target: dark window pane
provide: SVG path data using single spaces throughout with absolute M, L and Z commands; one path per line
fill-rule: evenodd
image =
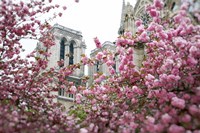
M 61 40 L 60 47 L 60 60 L 63 59 L 64 61 L 65 55 L 65 47 L 64 42 L 65 44 L 64 40 Z
M 70 65 L 74 64 L 74 60 L 73 62 L 74 58 L 74 47 L 72 42 L 70 45 L 70 52 L 69 61 L 69 65 Z
M 97 61 L 96 68 L 96 72 L 99 72 L 100 68 L 99 70 L 100 65 L 99 67 L 99 61 Z

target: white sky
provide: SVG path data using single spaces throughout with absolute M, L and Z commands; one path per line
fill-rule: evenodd
M 105 42 L 106 41 L 110 41 L 112 42 L 116 40 L 118 36 L 118 31 L 120 24 L 122 5 L 122 1 L 124 0 L 80 0 L 79 3 L 75 3 L 74 0 L 53 0 L 57 3 L 63 6 L 66 6 L 67 8 L 68 9 L 63 12 L 63 16 L 61 18 L 59 17 L 54 20 L 54 21 L 50 23 L 53 24 L 57 23 L 66 27 L 76 30 L 81 31 L 84 39 L 87 46 L 86 53 L 89 56 L 91 49 L 92 51 L 95 47 L 93 40 L 94 37 L 98 37 L 101 43 Z M 25 51 L 26 52 L 23 54 L 27 54 L 31 52 L 35 47 L 36 42 L 34 41 L 24 40 L 22 41 Z M 133 5 L 135 4 L 137 0 L 125 0 L 125 2 L 129 2 Z M 34 44 L 35 45 L 30 45 L 30 44 Z

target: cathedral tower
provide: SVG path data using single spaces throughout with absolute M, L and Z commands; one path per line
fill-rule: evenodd
M 135 35 L 136 30 L 135 21 L 136 19 L 137 21 L 136 10 L 136 6 L 140 5 L 141 4 L 137 4 L 141 2 L 141 0 L 138 0 L 136 4 L 135 9 L 128 1 L 126 5 L 125 3 L 125 0 L 123 0 L 122 9 L 121 20 L 120 27 L 118 33 L 121 36 L 123 36 L 125 32 L 131 32 L 133 36 L 134 35 Z M 142 44 L 140 47 L 136 47 L 132 48 L 134 49 L 134 56 L 133 54 L 134 59 L 133 60 L 136 67 L 138 69 L 142 66 L 142 62 L 144 58 L 144 48 Z M 141 8 L 143 11 L 144 6 L 143 8 Z
M 121 19 L 120 27 L 118 33 L 119 35 L 123 35 L 124 32 L 128 31 L 132 32 L 133 35 L 134 24 L 134 20 L 135 22 L 134 17 L 134 9 L 132 5 L 128 2 L 129 3 L 125 4 L 125 0 L 123 0 L 122 8 Z
M 48 65 L 47 69 L 53 68 L 60 69 L 60 65 L 59 67 L 57 63 L 57 62 L 62 60 L 64 61 L 64 65 L 62 66 L 61 67 L 65 67 L 71 65 L 76 64 L 81 62 L 81 55 L 86 53 L 85 52 L 86 46 L 84 41 L 83 40 L 82 33 L 78 31 L 62 26 L 58 24 L 55 24 L 51 30 L 51 33 L 54 35 L 55 39 L 55 45 L 50 48 L 49 52 L 51 53 L 50 57 L 48 57 Z M 67 107 L 67 108 L 73 105 L 74 97 L 74 95 L 72 94 L 67 94 L 65 90 L 60 88 L 57 92 L 52 92 L 57 95 L 57 101 L 61 103 Z M 73 74 L 67 77 L 66 76 L 66 80 L 73 82 L 77 87 L 79 85 L 83 83 L 81 83 L 81 79 L 84 75 L 84 66 L 81 66 L 80 69 L 75 70 Z M 39 44 L 37 45 L 38 49 L 40 49 L 43 47 Z

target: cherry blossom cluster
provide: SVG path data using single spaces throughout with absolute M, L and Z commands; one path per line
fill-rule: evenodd
M 123 36 L 120 36 L 116 42 L 116 52 L 108 54 L 108 50 L 104 50 L 98 53 L 94 59 L 105 63 L 108 67 L 114 63 L 112 58 L 118 57 L 120 61 L 118 68 L 119 72 L 115 73 L 111 72 L 110 76 L 105 76 L 101 73 L 94 74 L 94 83 L 88 88 L 81 92 L 83 95 L 82 104 L 87 116 L 81 123 L 82 127 L 80 131 L 84 133 L 89 132 L 122 132 L 127 133 L 136 132 L 140 132 L 144 133 L 149 132 L 153 133 L 162 132 L 176 133 L 193 132 L 195 133 L 200 132 L 199 124 L 200 126 L 200 110 L 199 106 L 200 102 L 200 33 L 200 27 L 198 24 L 194 25 L 194 23 L 199 23 L 199 21 L 195 22 L 188 13 L 189 4 L 187 2 L 182 4 L 179 8 L 179 12 L 172 17 L 166 18 L 162 18 L 163 14 L 164 3 L 160 0 L 154 0 L 154 4 L 147 6 L 147 11 L 152 18 L 152 21 L 146 26 L 142 25 L 142 20 L 137 20 L 136 23 L 137 28 L 136 35 L 133 36 L 130 32 L 126 32 Z M 138 44 L 143 44 L 145 49 L 146 56 L 140 69 L 136 69 L 134 62 L 134 50 Z M 100 44 L 96 38 L 95 43 Z
M 40 16 L 47 13 L 52 10 L 59 8 L 59 5 L 48 4 L 46 1 L 42 0 L 19 1 L 5 0 L 1 0 L 0 3 L 0 91 L 0 132 L 65 132 L 76 131 L 76 119 L 70 116 L 68 116 L 63 112 L 64 108 L 57 103 L 52 102 L 54 97 L 50 92 L 61 87 L 61 82 L 63 81 L 62 87 L 70 86 L 68 88 L 74 89 L 72 84 L 63 80 L 74 70 L 80 66 L 76 65 L 67 68 L 63 68 L 58 71 L 53 68 L 46 70 L 48 62 L 48 56 L 50 56 L 48 49 L 54 45 L 54 37 L 49 31 L 51 27 L 46 20 L 46 22 L 40 21 Z M 34 39 L 38 39 L 45 49 L 31 52 L 25 59 L 20 57 L 20 54 L 23 50 L 20 40 L 25 38 Z M 41 57 L 38 57 L 36 53 L 40 53 Z M 57 12 L 53 18 L 59 15 Z M 67 9 L 64 5 L 63 10 Z M 50 4 L 53 0 L 49 0 Z M 31 60 L 35 58 L 35 61 Z
M 122 132 L 126 133 L 139 132 L 144 133 L 148 132 L 153 133 L 162 132 L 177 133 L 192 132 L 196 133 L 200 132 L 200 106 L 200 25 L 194 25 L 192 18 L 188 13 L 189 3 L 183 3 L 177 14 L 168 18 L 162 18 L 163 14 L 164 3 L 160 0 L 154 0 L 154 4 L 147 6 L 146 12 L 152 17 L 152 21 L 146 26 L 144 26 L 142 20 L 137 20 L 135 24 L 137 28 L 136 34 L 132 36 L 131 32 L 126 32 L 116 40 L 116 51 L 103 50 L 101 42 L 96 37 L 94 40 L 97 47 L 101 50 L 94 58 L 90 59 L 86 55 L 82 55 L 82 60 L 80 63 L 68 66 L 63 66 L 63 60 L 58 62 L 59 69 L 55 68 L 47 69 L 49 53 L 49 48 L 55 44 L 53 35 L 48 31 L 52 27 L 46 22 L 41 22 L 38 17 L 42 14 L 47 13 L 51 10 L 59 8 L 59 5 L 49 5 L 43 0 L 37 0 L 29 2 L 22 2 L 7 0 L 2 0 L 0 3 L 0 104 L 0 132 L 78 132 L 82 133 L 113 132 Z M 70 75 L 82 65 L 94 65 L 98 61 L 106 65 L 109 69 L 110 75 L 107 76 L 100 72 L 93 75 L 94 81 L 92 85 L 87 88 L 85 85 L 77 86 L 72 82 L 67 81 L 66 77 Z M 56 97 L 49 92 L 56 91 L 62 88 L 68 93 L 76 94 L 75 101 L 75 108 L 66 113 L 61 105 L 52 101 Z M 22 59 L 19 54 L 22 52 L 22 46 L 19 41 L 24 38 L 38 39 L 44 48 L 33 52 L 28 55 L 26 59 Z M 136 48 L 145 48 L 145 57 L 140 69 L 136 68 L 134 62 L 134 53 Z M 120 61 L 116 71 L 114 68 L 116 61 Z M 86 84 L 88 77 L 83 76 L 82 81 Z M 30 61 L 29 58 L 33 58 L 37 61 Z M 55 16 L 62 16 L 61 12 Z M 195 17 L 200 14 L 195 12 Z M 63 10 L 67 9 L 64 5 Z M 142 44 L 143 47 L 137 47 Z M 40 54 L 39 58 L 36 53 Z M 52 4 L 52 0 L 48 1 Z

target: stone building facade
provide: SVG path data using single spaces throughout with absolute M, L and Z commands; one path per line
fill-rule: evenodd
M 51 31 L 55 37 L 55 41 L 56 45 L 53 46 L 49 51 L 53 54 L 49 57 L 48 68 L 55 67 L 59 68 L 57 65 L 57 61 L 64 60 L 64 66 L 67 66 L 71 64 L 80 63 L 81 59 L 81 55 L 85 53 L 86 46 L 83 40 L 82 33 L 78 31 L 56 24 L 55 24 Z M 148 4 L 152 4 L 154 0 L 137 0 L 137 1 L 134 7 L 128 2 L 126 5 L 125 0 L 123 0 L 121 17 L 119 30 L 118 31 L 119 36 L 123 36 L 126 31 L 132 32 L 133 35 L 136 34 L 136 28 L 135 21 L 139 19 L 143 20 L 143 24 L 147 26 L 150 21 L 150 16 L 145 12 L 145 8 Z M 164 7 L 165 9 L 161 15 L 164 15 L 161 17 L 171 17 L 177 13 L 177 9 L 181 6 L 181 0 L 164 0 Z M 109 71 L 107 65 L 97 60 L 94 65 L 88 67 L 88 75 L 90 78 L 88 85 L 90 86 L 93 81 L 93 75 L 98 72 L 104 73 L 106 76 L 109 75 Z M 134 47 L 134 60 L 133 60 L 136 67 L 138 70 L 142 66 L 142 62 L 145 56 L 145 49 L 144 45 L 140 44 L 136 46 L 138 47 Z M 58 92 L 54 92 L 58 95 L 58 102 L 62 103 L 68 107 L 73 104 L 74 96 L 71 94 L 66 94 L 65 91 L 60 89 Z M 82 65 L 79 70 L 77 70 L 70 76 L 66 79 L 76 83 L 76 85 L 81 85 L 81 79 L 84 75 L 84 68 Z M 96 56 L 96 54 L 102 50 L 108 49 L 112 51 L 116 51 L 116 46 L 113 42 L 105 41 L 101 49 L 95 49 L 91 51 L 90 57 L 92 58 Z M 196 0 L 190 0 L 195 2 L 194 7 L 190 7 L 190 11 L 194 10 L 199 9 L 200 1 Z M 115 58 L 116 62 L 115 66 L 116 72 L 118 72 L 118 68 L 120 61 L 117 56 Z M 190 16 L 195 24 L 199 23 L 199 21 L 195 21 L 195 18 L 189 12 L 188 16 Z
M 83 42 L 83 37 L 81 32 L 62 26 L 58 24 L 55 24 L 51 30 L 55 38 L 55 45 L 51 47 L 49 51 L 51 54 L 51 55 L 48 59 L 48 65 L 47 69 L 54 68 L 58 69 L 61 67 L 59 66 L 58 66 L 57 62 L 62 60 L 64 61 L 64 65 L 63 67 L 75 64 L 81 62 L 81 55 L 86 53 L 85 52 L 86 46 L 84 40 Z M 73 105 L 74 97 L 74 95 L 72 94 L 67 94 L 64 89 L 59 89 L 59 90 L 55 92 L 51 92 L 56 95 L 57 95 L 57 99 L 54 100 L 57 101 L 61 103 L 67 107 L 67 108 Z M 66 80 L 68 80 L 74 82 L 77 87 L 79 85 L 83 83 L 81 83 L 81 79 L 84 75 L 84 66 L 81 66 L 80 69 L 75 70 L 73 74 L 66 78 Z M 42 47 L 39 42 L 37 48 L 39 49 L 43 48 Z
M 142 20 L 144 25 L 146 24 L 147 25 L 151 18 L 145 10 L 146 6 L 149 5 L 153 4 L 153 0 L 137 0 L 137 1 L 134 7 L 128 2 L 129 3 L 125 4 L 125 0 L 123 0 L 122 8 L 121 21 L 119 31 L 118 33 L 122 36 L 125 31 L 129 31 L 133 33 L 131 34 L 135 34 L 137 28 L 135 25 L 135 21 L 139 19 L 141 19 Z M 182 3 L 182 0 L 163 0 L 164 4 L 164 9 L 162 13 L 161 12 L 161 17 L 166 18 L 170 18 L 175 15 L 176 15 L 178 10 L 180 7 Z M 187 14 L 192 20 L 194 24 L 199 24 L 199 21 L 195 20 L 196 19 L 194 15 L 193 17 L 192 11 L 199 12 L 200 12 L 200 1 L 198 0 L 189 0 L 190 5 L 189 6 L 189 13 Z
M 144 22 L 142 23 L 147 26 L 151 20 L 151 18 L 147 12 L 145 10 L 146 6 L 149 5 L 153 4 L 153 0 L 137 0 L 137 1 L 134 7 L 129 3 L 130 2 L 125 3 L 125 0 L 123 0 L 122 7 L 121 17 L 119 30 L 118 31 L 119 36 L 123 36 L 125 32 L 131 32 L 133 36 L 134 35 L 136 34 L 137 26 L 136 28 L 135 22 L 136 20 L 140 19 Z M 175 15 L 180 7 L 181 5 L 181 0 L 164 0 L 164 9 L 162 13 L 161 12 L 161 17 L 167 17 L 169 18 Z M 142 61 L 144 60 L 145 56 L 145 47 L 142 43 L 138 43 L 133 49 L 134 49 L 134 56 L 133 54 L 134 59 L 133 61 L 137 69 L 140 69 L 142 66 Z M 89 69 L 89 75 L 91 78 L 89 85 L 90 83 L 91 85 L 93 77 L 92 79 L 94 73 L 99 72 L 101 72 L 107 75 L 109 74 L 107 66 L 98 62 L 94 66 L 90 66 Z M 100 50 L 110 49 L 115 50 L 116 46 L 112 43 L 105 42 L 103 45 L 103 48 Z M 91 52 L 90 56 L 93 57 L 100 51 L 99 49 L 95 49 Z M 121 62 L 118 59 L 116 62 L 116 66 Z M 198 2 L 196 0 L 192 0 L 190 1 L 195 1 L 198 6 Z M 198 8 L 195 4 L 195 8 L 193 10 L 197 8 Z M 118 71 L 118 67 L 117 67 L 116 68 L 116 71 Z M 187 14 L 190 16 L 191 16 L 191 14 Z M 194 23 L 196 23 L 195 20 Z
M 94 64 L 94 65 L 89 66 L 88 69 L 88 75 L 90 78 L 88 84 L 89 87 L 92 84 L 93 80 L 93 75 L 96 73 L 102 73 L 106 76 L 110 75 L 109 69 L 107 65 L 106 64 L 99 61 L 96 61 Z M 100 49 L 97 48 L 91 51 L 90 56 L 91 58 L 95 58 L 95 57 L 97 54 L 98 53 L 105 50 L 109 50 L 110 52 L 114 52 L 116 50 L 116 46 L 113 42 L 107 41 L 102 44 L 102 48 Z M 118 71 L 119 61 L 117 60 L 117 56 L 115 59 L 116 64 L 115 65 L 115 69 L 117 73 Z
M 131 34 L 135 34 L 135 14 L 134 9 L 135 9 L 128 1 L 126 5 L 125 2 L 125 0 L 123 0 L 121 17 L 120 26 L 120 27 L 118 31 L 119 36 L 123 36 L 125 32 L 127 32 L 128 31 L 133 33 Z M 89 72 L 90 81 L 89 82 L 89 87 L 92 83 L 93 79 L 93 75 L 98 72 L 102 72 L 105 76 L 109 75 L 109 71 L 108 68 L 106 64 L 103 64 L 97 61 L 94 65 L 95 66 L 90 66 L 88 70 Z M 145 55 L 144 52 L 144 47 L 136 47 L 138 48 L 134 48 L 134 53 L 133 58 L 134 56 L 134 63 L 137 69 L 138 69 L 141 67 L 142 63 L 143 60 Z M 115 51 L 116 47 L 117 46 L 113 43 L 109 42 L 104 42 L 102 48 L 100 49 L 96 49 L 92 50 L 90 56 L 91 58 L 95 57 L 97 53 L 103 50 L 109 49 L 110 50 Z M 116 71 L 118 74 L 118 67 L 120 63 L 120 59 L 119 61 L 117 55 L 115 58 L 116 61 L 114 62 L 116 63 L 115 66 Z
M 133 35 L 135 31 L 135 18 L 134 9 L 135 9 L 129 2 L 126 4 L 125 5 L 125 0 L 123 0 L 122 9 L 121 17 L 120 26 L 118 33 L 121 36 L 123 36 L 126 31 L 132 32 Z M 109 75 L 109 71 L 107 65 L 106 67 L 106 64 L 99 63 L 98 61 L 93 65 L 95 66 L 90 66 L 88 70 L 89 71 L 89 75 L 90 79 L 89 86 L 92 82 L 93 78 L 93 74 L 94 74 L 97 72 L 101 72 L 105 74 L 105 75 Z M 136 66 L 139 69 L 141 67 L 141 63 L 144 57 L 144 48 L 138 48 L 134 50 L 134 62 Z M 116 47 L 117 46 L 113 43 L 106 41 L 108 42 L 104 42 L 102 48 L 100 49 L 96 49 L 92 50 L 90 56 L 91 58 L 95 57 L 97 53 L 103 50 L 109 49 L 110 50 L 115 51 Z M 116 68 L 116 72 L 118 72 L 118 68 L 120 61 L 119 59 L 118 61 L 118 57 L 115 57 L 116 61 L 115 68 Z

